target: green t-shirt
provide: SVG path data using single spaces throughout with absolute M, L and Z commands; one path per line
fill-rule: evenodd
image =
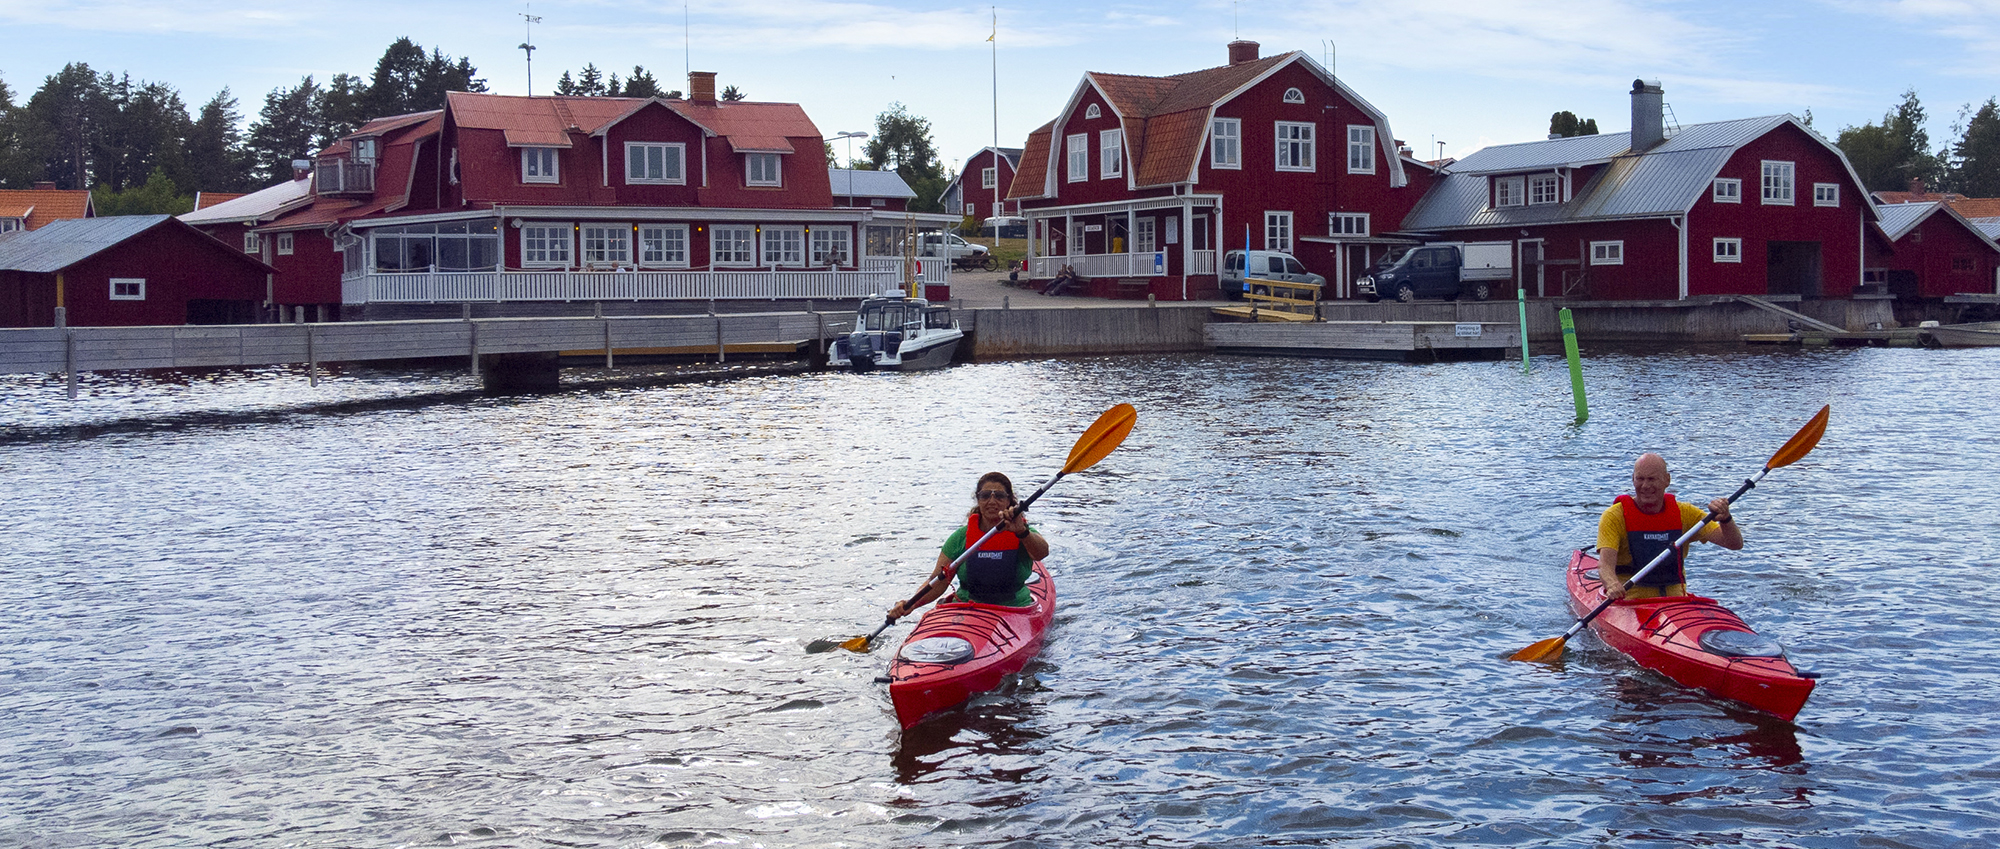
M 1009 606 L 1024 607 L 1033 604 L 1033 597 L 1025 584 L 1032 573 L 1033 559 L 1024 553 L 1017 566 L 1017 587 L 1013 600 L 1004 604 Z M 962 526 L 948 536 L 941 549 L 948 560 L 955 560 L 967 550 L 966 527 Z M 971 601 L 970 596 L 964 587 L 967 568 L 971 562 L 970 558 L 959 564 L 957 576 L 959 587 L 954 597 L 960 601 Z M 1029 533 L 1034 531 L 1031 523 L 1028 527 Z

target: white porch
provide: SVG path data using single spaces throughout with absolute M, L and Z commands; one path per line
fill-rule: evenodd
M 854 299 L 894 289 L 906 289 L 905 259 L 868 256 L 857 270 L 802 270 L 754 269 L 566 271 L 562 270 L 392 273 L 376 272 L 345 275 L 342 281 L 343 304 L 636 300 L 713 300 Z M 921 258 L 915 261 L 926 285 L 949 285 L 950 261 L 940 258 Z

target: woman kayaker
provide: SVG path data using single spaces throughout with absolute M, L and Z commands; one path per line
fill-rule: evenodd
M 1029 526 L 1024 512 L 1016 515 L 1013 508 L 1017 502 L 1010 479 L 999 471 L 981 475 L 975 488 L 975 504 L 965 523 L 945 539 L 934 570 L 914 604 L 906 600 L 888 609 L 890 619 L 900 618 L 942 596 L 956 577 L 959 585 L 955 600 L 1020 607 L 1034 603 L 1026 584 L 1034 562 L 1045 558 L 1050 551 L 1046 538 Z M 955 576 L 945 572 L 973 542 L 997 526 L 1002 529 L 980 545 L 978 551 L 960 563 Z
M 1686 594 L 1684 563 L 1685 550 L 1674 550 L 1671 543 L 1703 517 L 1702 508 L 1678 501 L 1665 490 L 1672 480 L 1665 459 L 1655 452 L 1639 456 L 1632 473 L 1633 493 L 1621 497 L 1601 514 L 1598 535 L 1599 572 L 1608 597 L 1640 599 Z M 1731 513 L 1727 498 L 1714 498 L 1708 503 L 1713 520 L 1694 537 L 1695 541 L 1713 543 L 1732 550 L 1741 550 L 1745 541 Z M 1662 551 L 1671 551 L 1666 562 L 1649 572 L 1642 581 L 1626 589 L 1624 583 Z

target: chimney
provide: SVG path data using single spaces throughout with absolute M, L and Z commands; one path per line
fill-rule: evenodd
M 311 174 L 312 168 L 312 161 L 308 159 L 293 159 L 291 164 L 294 181 L 307 178 Z
M 1925 185 L 1923 179 L 1916 177 L 1912 177 L 1909 182 L 1909 190 L 1912 195 L 1920 197 L 1925 194 Z
M 53 181 L 38 181 L 33 184 L 33 188 L 37 190 L 57 190 L 57 184 Z
M 689 71 L 689 101 L 697 103 L 712 103 L 716 102 L 715 72 L 699 72 Z
M 1233 66 L 1257 60 L 1259 56 L 1259 43 L 1253 41 L 1237 40 L 1227 44 L 1229 61 L 1229 65 Z
M 1635 79 L 1631 93 L 1631 114 L 1630 149 L 1635 152 L 1648 150 L 1664 141 L 1663 90 L 1658 81 Z

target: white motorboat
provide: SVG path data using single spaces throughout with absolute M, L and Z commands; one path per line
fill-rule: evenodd
M 963 334 L 947 306 L 936 306 L 921 298 L 897 295 L 866 298 L 858 308 L 854 330 L 846 336 L 833 340 L 827 350 L 830 367 L 865 371 L 876 369 L 909 371 L 940 368 L 951 363 Z
M 1930 326 L 1921 327 L 1920 332 L 1928 337 L 1928 343 L 1933 347 L 1955 348 L 2000 346 L 2000 321 L 1962 324 Z

